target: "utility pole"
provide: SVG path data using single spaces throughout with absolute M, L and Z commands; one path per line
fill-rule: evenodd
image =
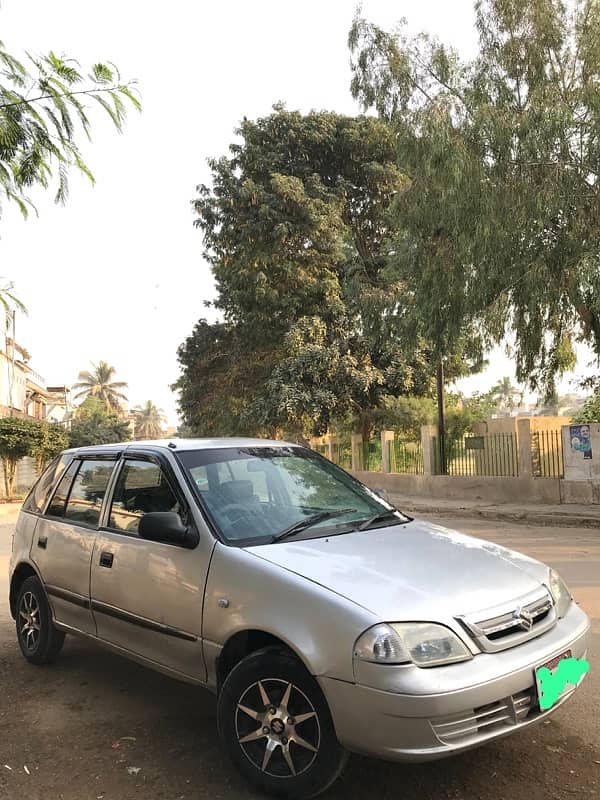
M 447 473 L 446 450 L 446 441 L 444 399 L 444 372 L 443 357 L 440 353 L 437 370 L 437 395 L 438 417 L 438 432 L 439 454 L 441 474 L 445 475 Z
M 9 415 L 10 417 L 14 416 L 14 399 L 13 395 L 14 389 L 15 365 L 15 326 L 16 311 L 14 310 L 7 312 L 5 343 L 6 341 L 6 351 L 8 375 L 8 393 Z M 10 357 L 8 352 L 9 330 L 12 321 L 12 340 Z

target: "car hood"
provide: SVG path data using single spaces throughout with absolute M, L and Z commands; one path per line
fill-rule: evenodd
M 513 600 L 538 589 L 546 579 L 547 568 L 539 562 L 490 542 L 468 536 L 424 521 L 413 520 L 405 524 L 320 538 L 284 542 L 246 548 L 253 554 L 321 585 L 373 612 L 383 620 L 436 620 L 479 611 Z

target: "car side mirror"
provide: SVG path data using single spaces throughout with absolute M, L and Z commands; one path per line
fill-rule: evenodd
M 139 523 L 138 532 L 140 537 L 147 540 L 172 544 L 188 548 L 193 548 L 198 544 L 199 534 L 195 527 L 184 525 L 178 513 L 170 512 L 148 512 L 142 516 Z

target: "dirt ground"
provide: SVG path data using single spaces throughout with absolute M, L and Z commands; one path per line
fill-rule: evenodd
M 92 644 L 68 637 L 62 656 L 52 667 L 29 666 L 20 655 L 8 610 L 6 577 L 12 526 L 0 525 L 0 799 L 7 800 L 196 800 L 200 798 L 235 800 L 256 797 L 231 768 L 219 746 L 215 729 L 215 701 L 210 694 L 167 678 L 103 651 Z M 486 537 L 547 561 L 561 571 L 577 599 L 594 619 L 590 653 L 591 672 L 577 695 L 548 721 L 505 739 L 451 759 L 423 765 L 394 765 L 353 756 L 340 781 L 325 795 L 330 800 L 341 800 L 351 795 L 353 800 L 505 800 L 559 800 L 600 797 L 600 532 L 454 519 L 447 521 L 448 526 Z

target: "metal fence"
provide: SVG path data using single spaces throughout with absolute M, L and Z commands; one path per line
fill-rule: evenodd
M 422 442 L 405 441 L 396 437 L 388 442 L 390 473 L 417 474 L 424 474 Z
M 561 429 L 533 432 L 531 436 L 532 450 L 532 472 L 535 477 L 555 477 L 560 478 L 564 477 L 564 465 Z
M 367 442 L 363 442 L 359 448 L 359 469 L 366 471 L 382 471 L 383 467 L 382 460 L 382 455 L 381 438 L 372 439 Z
M 333 442 L 332 447 L 332 461 L 339 466 L 346 470 L 352 470 L 352 448 L 350 440 L 344 440 L 342 441 Z M 329 457 L 328 452 L 324 456 Z
M 519 473 L 518 466 L 518 453 L 517 438 L 515 433 L 495 433 L 480 436 L 469 435 L 457 440 L 446 438 L 445 445 L 446 469 L 443 465 L 439 438 L 433 437 L 433 459 L 434 473 L 458 476 L 509 477 L 517 477 Z
M 313 444 L 311 448 L 326 458 L 329 458 L 329 446 L 326 444 Z

